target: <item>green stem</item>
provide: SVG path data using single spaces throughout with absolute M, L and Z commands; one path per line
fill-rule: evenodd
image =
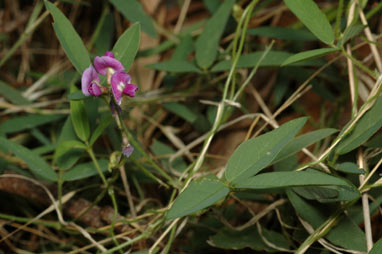
M 0 213 L 0 218 L 12 221 L 26 223 L 30 223 L 38 225 L 41 225 L 53 228 L 59 230 L 63 227 L 62 226 L 59 222 L 51 222 L 39 220 L 34 220 L 30 218 L 28 218 L 20 217 L 3 213 Z M 33 220 L 32 221 L 32 222 L 29 221 Z
M 357 202 L 359 198 L 355 199 L 357 200 L 350 201 L 346 203 L 331 216 L 308 237 L 300 246 L 296 251 L 295 254 L 302 254 L 315 242 L 323 237 L 336 225 L 342 214 L 348 207 L 350 207 Z
M 93 162 L 95 167 L 96 167 L 96 169 L 102 180 L 106 188 L 108 187 L 108 183 L 105 176 L 104 175 L 101 169 L 97 160 L 93 151 L 92 147 L 89 147 L 87 150 L 87 151 Z
M 344 2 L 343 0 L 339 0 L 337 12 L 335 26 L 335 38 L 338 40 L 340 36 L 340 32 L 341 19 L 343 10 Z
M 147 237 L 148 236 L 144 233 L 140 235 L 135 238 L 132 239 L 123 243 L 119 244 L 120 245 L 115 247 L 111 249 L 110 249 L 106 252 L 104 254 L 114 253 L 116 251 L 121 251 L 122 249 L 123 248 L 128 246 L 138 241 Z
M 135 149 L 137 149 L 144 157 L 153 167 L 158 173 L 168 180 L 170 185 L 175 186 L 174 181 L 165 171 L 158 166 L 144 150 L 140 145 L 138 142 L 136 142 L 134 138 L 128 130 L 124 123 L 122 119 L 121 114 L 118 110 L 114 110 L 118 113 L 116 115 L 118 119 L 117 122 L 118 127 L 119 127 L 122 134 L 126 135 L 126 136 Z
M 169 253 L 171 246 L 175 238 L 175 236 L 177 225 L 175 225 L 171 230 L 167 244 L 165 248 L 162 253 L 167 254 Z
M 344 55 L 350 59 L 351 59 L 352 62 L 356 65 L 362 70 L 369 74 L 371 77 L 376 78 L 375 73 L 368 68 L 355 58 L 347 53 L 343 48 L 341 50 Z
M 108 191 L 108 193 L 112 201 L 113 206 L 114 210 L 113 220 L 112 221 L 112 225 L 110 228 L 110 235 L 111 235 L 116 246 L 119 246 L 119 244 L 116 238 L 115 237 L 114 230 L 114 226 L 117 218 L 118 212 L 118 208 L 115 196 L 112 187 L 108 182 L 103 173 L 95 156 L 93 151 L 92 147 L 88 147 L 87 151 L 91 158 L 96 168 L 96 169 L 100 176 L 104 184 Z

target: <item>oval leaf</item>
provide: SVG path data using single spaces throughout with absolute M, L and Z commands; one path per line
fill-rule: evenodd
M 56 122 L 55 121 L 64 117 L 64 115 L 46 115 L 30 114 L 30 115 L 15 117 L 11 119 L 4 121 L 0 126 L 0 131 L 4 133 L 13 133 L 33 128 L 48 123 Z
M 58 8 L 53 4 L 47 1 L 44 1 L 46 7 L 50 12 L 53 16 L 54 20 L 53 26 L 56 34 L 67 56 L 74 66 L 79 73 L 82 73 L 85 69 L 89 67 L 91 63 L 90 58 L 88 52 L 81 39 L 75 30 L 70 22 Z
M 357 164 L 350 162 L 343 162 L 345 163 L 341 163 L 337 165 L 336 165 L 335 169 L 342 172 L 352 174 L 365 174 L 365 172 L 364 170 L 359 168 Z
M 79 141 L 75 140 L 68 140 L 61 142 L 57 147 L 54 157 L 57 158 L 58 158 L 62 156 L 68 152 L 73 150 L 74 149 L 81 149 L 85 150 L 87 149 L 86 145 Z
M 312 186 L 328 186 L 332 185 L 341 186 L 346 186 L 353 187 L 351 184 L 341 178 L 332 176 L 327 174 L 316 171 L 315 172 L 309 171 L 310 172 L 302 171 L 298 172 L 292 171 L 294 172 L 277 172 L 265 173 L 254 176 L 240 182 L 236 187 L 239 188 L 260 189 L 283 188 L 289 187 Z
M 335 152 L 341 155 L 349 152 L 353 150 L 361 145 L 365 142 L 377 131 L 382 127 L 382 98 L 378 97 L 375 103 L 371 109 L 363 115 L 359 121 L 356 124 L 352 132 L 347 136 L 343 139 L 341 141 L 338 146 Z
M 230 183 L 236 184 L 254 175 L 271 163 L 277 155 L 293 138 L 305 123 L 307 118 L 303 117 L 288 122 L 276 129 L 253 139 L 248 140 L 241 144 L 235 151 L 229 160 L 227 166 L 225 173 L 226 178 Z
M 303 41 L 309 41 L 316 40 L 316 37 L 310 32 L 304 29 L 293 29 L 284 27 L 268 26 L 264 26 L 260 27 L 254 28 L 246 30 L 248 35 L 253 35 L 271 38 L 282 39 L 282 40 Z
M 151 17 L 147 15 L 142 6 L 141 3 L 135 0 L 109 0 L 114 6 L 114 7 L 122 13 L 129 21 L 134 22 L 132 23 L 139 22 L 142 26 L 142 30 L 146 33 L 152 37 L 157 38 L 157 34 L 154 26 L 154 22 L 151 18 Z
M 120 60 L 123 65 L 124 65 L 126 73 L 129 70 L 137 53 L 139 47 L 140 39 L 140 27 L 139 23 L 135 23 L 137 24 L 134 24 L 121 35 L 112 50 L 115 55 L 116 59 Z
M 259 65 L 259 67 L 277 67 L 281 65 L 288 57 L 292 56 L 292 54 L 288 52 L 278 51 L 269 51 L 263 59 Z M 258 63 L 265 51 L 259 51 L 257 52 L 251 53 L 240 56 L 237 65 L 237 69 L 244 68 L 248 68 L 255 67 Z M 232 64 L 232 60 L 224 60 L 219 62 L 212 68 L 211 72 L 225 71 L 230 69 Z M 306 66 L 316 66 L 321 63 L 315 61 L 311 61 L 302 61 L 293 65 Z
M 165 61 L 153 64 L 152 64 L 145 66 L 156 70 L 171 72 L 178 73 L 187 73 L 185 72 L 192 73 L 202 73 L 202 71 L 196 67 L 196 65 L 192 62 L 191 62 L 184 60 L 168 60 L 170 61 Z
M 30 101 L 23 96 L 18 90 L 7 84 L 2 81 L 0 81 L 0 95 L 2 96 L 11 102 L 17 105 L 23 105 L 30 104 Z
M 339 130 L 328 128 L 327 129 L 323 129 L 310 132 L 302 135 L 295 138 L 288 144 L 283 148 L 277 156 L 272 163 L 275 163 L 284 159 L 298 152 L 302 149 L 319 141 L 336 132 Z
M 323 42 L 327 44 L 333 44 L 334 40 L 334 33 L 331 26 L 328 21 L 325 15 L 319 8 L 316 3 L 312 0 L 283 0 L 288 7 L 298 18 L 317 38 Z
M 167 215 L 167 219 L 171 220 L 180 217 L 187 215 L 205 208 L 216 203 L 218 201 L 224 197 L 229 193 L 229 188 L 215 176 L 210 175 L 200 179 L 194 181 L 181 193 L 179 195 L 171 207 Z
M 286 59 L 281 65 L 282 66 L 284 66 L 299 62 L 306 60 L 323 56 L 333 52 L 339 51 L 339 49 L 337 48 L 320 48 L 322 49 L 317 49 L 301 52 L 291 56 Z
M 16 156 L 24 161 L 29 166 L 31 171 L 38 177 L 46 180 L 53 181 L 57 181 L 57 175 L 55 171 L 50 167 L 48 163 L 32 151 L 29 149 L 21 145 L 15 143 L 0 136 L 0 145 L 4 150 L 9 150 Z
M 342 220 L 340 220 L 336 226 L 330 230 L 328 234 L 325 237 L 334 244 L 346 248 L 356 250 L 365 251 L 366 245 L 365 236 L 363 232 L 355 223 L 345 216 Z M 322 224 L 328 219 L 324 214 L 323 211 L 326 207 L 316 207 L 306 201 L 297 195 L 292 191 L 287 191 L 288 198 L 299 216 L 315 228 L 317 228 Z
M 56 152 L 54 156 L 54 161 L 61 170 L 65 170 L 70 168 L 79 160 L 82 155 L 83 151 L 83 149 L 79 149 L 73 148 L 69 151 L 65 153 L 61 156 L 57 158 L 57 150 L 61 150 L 60 146 L 64 144 L 67 141 L 74 140 L 78 141 L 78 140 L 77 136 L 73 127 L 72 121 L 70 115 L 66 120 L 62 128 L 61 132 L 57 141 L 57 145 Z
M 90 97 L 85 96 L 82 92 L 83 91 L 78 91 L 73 93 L 72 93 L 68 95 L 68 99 L 71 100 L 81 100 L 89 98 Z
M 94 131 L 90 139 L 90 141 L 89 143 L 91 147 L 94 143 L 102 133 L 111 123 L 113 119 L 111 116 L 109 116 L 102 120 L 102 121 L 97 127 Z
M 77 165 L 71 169 L 63 173 L 63 180 L 66 181 L 71 181 L 78 180 L 92 176 L 97 175 L 98 175 L 98 172 L 95 167 L 93 162 L 87 162 L 89 163 L 84 163 Z M 106 172 L 108 169 L 108 161 L 104 160 L 99 160 L 98 162 L 102 172 Z
M 382 239 L 380 239 L 380 240 L 376 242 L 372 249 L 370 250 L 369 254 L 378 254 L 382 253 Z
M 207 22 L 201 34 L 196 41 L 196 62 L 201 68 L 206 69 L 211 66 L 215 59 L 217 55 L 219 42 L 222 35 L 230 14 L 231 13 L 231 9 L 235 1 L 233 0 L 225 0 L 211 18 Z
M 90 135 L 90 128 L 87 114 L 85 108 L 84 102 L 82 101 L 70 101 L 71 117 L 72 123 L 75 131 L 78 137 L 83 141 L 87 141 Z M 73 85 L 71 88 L 71 92 L 73 92 L 77 91 L 77 88 Z

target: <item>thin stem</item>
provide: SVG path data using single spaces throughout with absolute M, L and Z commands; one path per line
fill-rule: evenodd
M 369 251 L 372 249 L 373 245 L 372 232 L 371 228 L 370 211 L 368 199 L 368 195 L 365 191 L 365 193 L 362 193 L 362 203 L 364 222 L 365 234 L 367 246 L 367 250 Z M 358 152 L 358 167 L 366 170 L 366 166 L 365 162 L 361 148 Z M 365 176 L 361 174 L 360 176 L 359 174 L 359 180 L 361 185 L 365 180 Z
M 122 120 L 121 113 L 117 110 L 116 109 L 117 114 L 116 115 L 118 119 L 117 124 L 117 125 L 121 127 L 121 131 L 126 135 L 129 141 L 133 146 L 135 148 L 136 148 L 153 167 L 158 173 L 168 180 L 170 184 L 171 185 L 175 186 L 174 184 L 174 180 L 162 169 L 158 166 L 144 150 L 140 145 L 139 143 L 135 141 L 135 140 L 127 128 Z
M 114 231 L 114 227 L 118 213 L 118 208 L 116 200 L 114 193 L 114 191 L 111 186 L 108 182 L 103 173 L 95 156 L 93 151 L 92 147 L 88 147 L 87 151 L 93 162 L 95 167 L 101 178 L 104 184 L 107 189 L 113 205 L 114 212 L 112 222 L 112 227 L 110 227 L 110 233 L 116 246 L 119 246 L 119 244 L 116 238 L 115 237 Z
M 342 53 L 347 57 L 351 59 L 352 62 L 356 65 L 362 70 L 364 71 L 371 76 L 371 77 L 376 78 L 375 73 L 368 68 L 359 61 L 353 57 L 354 56 L 348 54 L 345 50 L 342 49 Z
M 343 8 L 344 4 L 344 0 L 339 0 L 337 12 L 335 27 L 335 37 L 338 39 L 340 35 L 341 16 L 342 16 Z

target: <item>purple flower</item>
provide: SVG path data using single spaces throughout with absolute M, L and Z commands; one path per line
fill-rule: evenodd
M 98 85 L 100 81 L 99 77 L 95 69 L 90 65 L 83 73 L 81 83 L 82 91 L 85 96 L 98 96 L 102 94 L 102 90 L 100 86 Z
M 134 150 L 134 148 L 130 145 L 126 146 L 125 146 L 122 151 L 122 154 L 127 158 L 129 158 L 133 152 Z
M 124 67 L 121 62 L 115 59 L 113 53 L 109 51 L 105 53 L 105 56 L 99 57 L 100 56 L 95 57 L 94 61 L 94 65 L 97 72 L 103 75 L 107 75 L 109 71 L 109 73 L 110 77 L 114 72 L 123 71 Z
M 135 96 L 135 93 L 138 88 L 136 85 L 130 83 L 131 81 L 131 76 L 124 72 L 117 72 L 112 75 L 111 80 L 111 85 L 113 94 L 116 101 L 119 106 L 121 104 L 122 96 L 123 94 L 127 94 L 128 96 L 133 97 Z

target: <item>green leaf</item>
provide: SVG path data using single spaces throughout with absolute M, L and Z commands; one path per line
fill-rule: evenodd
M 319 141 L 331 135 L 336 132 L 338 132 L 338 130 L 329 128 L 325 129 L 322 129 L 310 132 L 299 136 L 295 138 L 283 148 L 280 152 L 276 157 L 272 163 L 276 163 L 298 152 L 302 149 Z
M 324 202 L 328 200 L 332 200 L 338 198 L 339 194 L 337 190 L 325 187 L 319 186 L 309 186 L 305 187 L 296 187 L 292 190 L 302 197 L 309 200 L 316 200 L 320 202 Z
M 233 250 L 238 250 L 246 248 L 251 248 L 251 249 L 260 251 L 264 250 L 269 251 L 270 249 L 262 240 L 256 228 L 251 227 L 241 231 L 237 231 L 228 228 L 224 228 L 214 235 L 210 237 L 208 243 L 214 247 L 222 249 Z
M 124 65 L 126 73 L 129 70 L 133 62 L 138 50 L 140 41 L 140 25 L 139 23 L 135 23 L 121 35 L 112 50 L 115 55 L 115 58 L 119 60 Z
M 343 45 L 348 41 L 359 34 L 364 30 L 366 26 L 361 24 L 355 24 L 357 25 L 352 25 L 346 28 L 343 35 L 342 39 L 339 41 L 339 45 Z
M 187 215 L 205 208 L 216 203 L 218 201 L 224 197 L 229 193 L 229 188 L 222 182 L 216 177 L 212 175 L 207 176 L 202 178 L 194 181 L 181 193 L 179 195 L 171 207 L 167 215 L 167 219 L 171 220 L 180 217 Z
M 302 219 L 310 224 L 313 228 L 317 228 L 318 227 L 323 223 L 325 222 L 326 218 L 326 217 L 323 213 L 322 209 L 317 208 L 315 207 L 310 203 L 299 196 L 294 192 L 291 190 L 287 190 L 286 193 L 290 202 L 296 211 L 297 215 L 299 215 Z
M 161 163 L 166 169 L 170 170 L 172 169 L 179 172 L 184 172 L 185 169 L 186 171 L 187 165 L 186 163 L 181 156 L 176 158 L 172 161 L 169 160 L 171 159 L 167 156 L 174 154 L 176 152 L 171 147 L 157 140 L 154 140 L 154 141 L 150 147 L 154 155 L 158 156 Z M 163 155 L 168 155 L 164 158 Z
M 381 148 L 382 146 L 382 133 L 376 135 L 368 141 L 365 145 L 366 147 L 371 148 Z
M 289 57 L 293 55 L 289 52 L 277 51 L 269 51 L 262 61 L 259 65 L 259 67 L 278 67 Z M 262 50 L 257 52 L 251 53 L 244 55 L 240 56 L 237 65 L 237 69 L 244 68 L 250 68 L 256 66 L 261 57 L 264 53 Z M 217 63 L 211 70 L 213 72 L 225 71 L 230 69 L 232 65 L 232 60 L 224 60 Z M 301 66 L 315 66 L 318 64 L 317 61 L 308 60 L 306 61 L 298 62 L 293 65 Z
M 161 62 L 153 64 L 152 64 L 145 66 L 156 70 L 178 73 L 188 72 L 189 73 L 202 73 L 202 71 L 198 68 L 196 66 L 193 62 L 188 61 L 184 60 L 170 60 Z
M 38 147 L 34 149 L 33 150 L 34 153 L 38 155 L 41 155 L 53 152 L 56 148 L 56 145 L 50 144 L 46 144 L 48 145 L 45 145 Z
M 112 116 L 107 116 L 109 117 L 104 118 L 94 131 L 90 139 L 89 144 L 91 147 L 94 143 L 98 138 L 104 131 L 112 122 L 113 118 Z
M 88 52 L 81 39 L 75 30 L 70 22 L 55 5 L 47 1 L 44 1 L 46 7 L 50 12 L 53 16 L 54 20 L 53 26 L 56 34 L 67 56 L 74 66 L 79 73 L 82 73 L 85 69 L 89 67 L 91 63 L 90 58 Z
M 334 244 L 342 247 L 348 249 L 366 252 L 367 251 L 366 246 L 366 238 L 364 233 L 358 225 L 357 225 L 346 216 L 344 216 L 335 227 L 332 228 L 327 235 L 326 238 Z
M 79 91 L 71 93 L 70 93 L 67 98 L 70 100 L 81 100 L 89 98 L 90 97 L 85 96 L 82 92 L 83 91 Z
M 364 170 L 359 168 L 357 164 L 350 162 L 343 162 L 345 163 L 341 163 L 337 165 L 336 165 L 335 169 L 342 172 L 352 174 L 365 174 L 365 172 Z
M 30 104 L 30 101 L 25 98 L 18 90 L 12 87 L 0 80 L 0 95 L 7 99 L 9 101 L 17 105 L 23 105 Z
M 210 237 L 208 243 L 212 246 L 223 249 L 238 250 L 246 248 L 250 248 L 254 250 L 261 251 L 265 251 L 268 253 L 274 251 L 274 249 L 270 248 L 263 240 L 258 231 L 256 227 L 251 227 L 245 229 L 241 231 L 237 231 L 229 228 L 225 228 L 221 229 L 218 233 Z M 289 244 L 282 234 L 277 232 L 268 230 L 263 228 L 262 231 L 263 237 L 276 246 L 286 249 L 289 249 Z
M 225 0 L 218 9 L 208 21 L 205 26 L 201 34 L 196 41 L 196 62 L 201 68 L 206 69 L 211 66 L 216 58 L 218 51 L 219 42 L 231 12 L 231 9 L 235 1 L 233 0 Z
M 359 121 L 356 124 L 354 128 L 351 133 L 343 138 L 338 145 L 336 149 L 336 153 L 341 155 L 350 152 L 364 143 L 376 132 L 381 128 L 382 124 L 382 98 L 378 97 L 375 103 L 371 109 L 363 115 Z
M 84 149 L 77 149 L 73 148 L 59 157 L 57 157 L 57 151 L 62 148 L 60 148 L 66 141 L 75 140 L 79 142 L 77 136 L 73 127 L 71 117 L 69 116 L 66 120 L 63 126 L 60 134 L 56 144 L 57 144 L 56 153 L 55 151 L 54 160 L 62 171 L 72 167 L 79 159 L 83 153 Z
M 162 104 L 164 108 L 191 123 L 193 123 L 198 117 L 195 113 L 191 111 L 188 107 L 183 104 L 176 102 L 167 102 Z
M 138 22 L 142 25 L 142 30 L 149 35 L 154 38 L 158 38 L 157 33 L 155 29 L 154 22 L 150 16 L 145 12 L 140 2 L 139 2 L 135 0 L 109 0 L 114 6 L 114 7 L 122 13 L 125 18 L 126 18 L 133 23 Z
M 34 175 L 39 178 L 44 179 L 50 181 L 57 181 L 57 175 L 55 171 L 50 167 L 48 163 L 32 151 L 29 149 L 21 145 L 15 143 L 0 136 L 0 145 L 3 149 L 11 151 L 14 155 L 23 160 L 30 168 Z
M 238 188 L 261 189 L 282 188 L 302 186 L 328 186 L 332 185 L 353 187 L 350 183 L 346 181 L 339 177 L 335 177 L 327 174 L 316 171 L 294 171 L 290 172 L 275 172 L 259 174 L 241 181 L 236 187 Z
M 58 158 L 71 151 L 74 149 L 79 149 L 86 150 L 87 148 L 87 146 L 81 142 L 77 140 L 68 140 L 61 142 L 57 147 L 54 157 L 57 158 Z
M 194 47 L 191 35 L 187 34 L 187 35 L 183 37 L 178 45 L 175 50 L 171 57 L 171 60 L 187 60 L 188 55 L 194 50 Z
M 288 122 L 276 129 L 253 139 L 248 140 L 241 144 L 235 151 L 227 163 L 225 174 L 226 179 L 233 184 L 237 184 L 256 174 L 271 163 L 277 155 L 293 138 L 306 122 L 307 118 L 303 117 Z
M 373 247 L 368 254 L 378 254 L 382 253 L 382 239 L 381 239 L 375 243 Z
M 64 117 L 66 115 L 48 115 L 28 114 L 30 115 L 15 117 L 5 121 L 1 124 L 0 125 L 0 131 L 6 133 L 13 133 L 18 132 L 36 127 L 42 125 L 49 123 L 55 122 L 55 121 Z
M 63 180 L 66 181 L 71 181 L 83 179 L 92 176 L 98 175 L 98 173 L 95 167 L 93 162 L 87 162 L 89 163 L 84 163 L 76 165 L 76 166 L 69 170 L 63 173 Z M 108 169 L 108 161 L 100 159 L 98 162 L 102 172 L 106 172 Z
M 334 244 L 338 245 L 345 248 L 356 250 L 364 251 L 366 247 L 365 236 L 361 229 L 349 219 L 347 217 L 343 217 L 337 224 L 334 228 L 333 227 L 325 237 Z M 316 229 L 328 219 L 322 212 L 324 207 L 317 208 L 303 199 L 297 195 L 292 191 L 287 191 L 288 198 L 292 204 L 295 209 L 297 213 L 303 220 L 307 222 L 311 225 Z
M 299 29 L 300 30 L 283 27 L 267 26 L 262 26 L 264 27 L 260 27 L 249 29 L 247 29 L 247 34 L 249 35 L 253 35 L 271 38 L 281 39 L 283 40 L 304 41 L 309 41 L 316 40 L 316 37 L 310 32 L 304 29 L 305 30 Z
M 86 142 L 88 139 L 90 135 L 90 128 L 87 114 L 85 108 L 84 102 L 82 101 L 70 101 L 71 117 L 73 126 L 75 131 L 77 135 L 82 141 Z M 73 92 L 77 90 L 77 89 L 74 85 L 71 87 L 71 91 Z
M 325 15 L 319 8 L 316 3 L 312 0 L 283 0 L 288 7 L 298 18 L 317 38 L 323 42 L 327 44 L 333 44 L 334 40 L 334 33 L 330 24 L 327 19 Z
M 282 66 L 284 66 L 296 63 L 310 59 L 320 57 L 334 52 L 339 51 L 339 48 L 319 48 L 321 49 L 316 49 L 302 52 L 298 53 L 287 58 L 281 65 Z

